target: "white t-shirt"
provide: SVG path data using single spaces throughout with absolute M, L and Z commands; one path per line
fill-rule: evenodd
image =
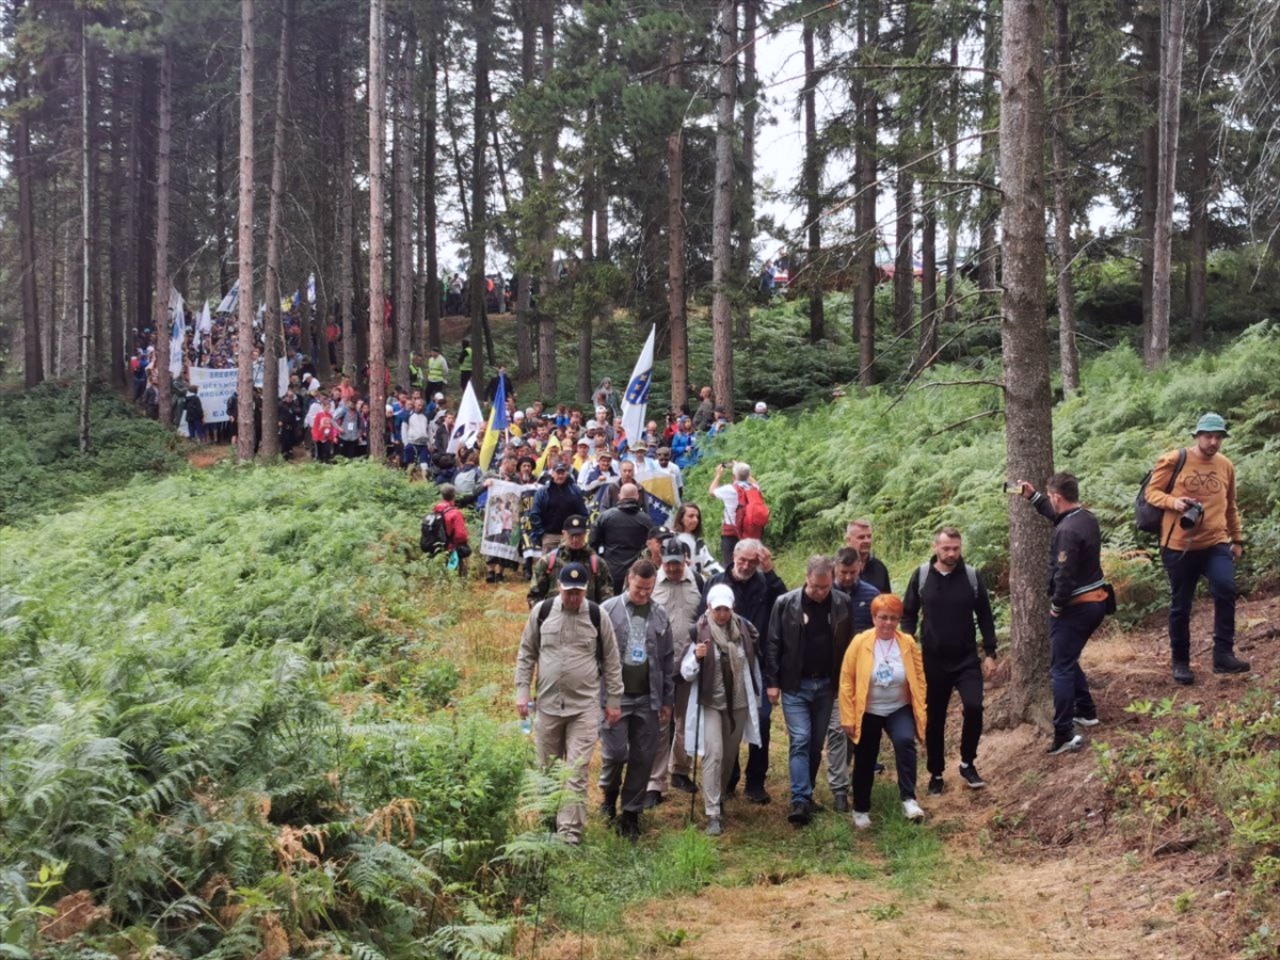
M 887 717 L 910 702 L 904 661 L 897 640 L 886 641 L 875 639 L 873 643 L 873 671 L 868 693 L 866 712 L 876 716 Z
M 716 488 L 712 491 L 713 495 L 724 504 L 724 514 L 723 525 L 728 526 L 734 526 L 736 522 L 736 515 L 739 503 L 739 493 L 736 483 L 729 483 Z

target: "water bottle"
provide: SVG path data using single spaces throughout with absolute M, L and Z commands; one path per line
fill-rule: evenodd
M 534 718 L 536 711 L 536 700 L 531 700 L 528 705 L 528 711 L 527 716 L 521 719 L 519 725 L 521 733 L 528 736 L 532 733 Z

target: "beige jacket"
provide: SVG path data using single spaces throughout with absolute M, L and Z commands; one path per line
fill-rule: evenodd
M 549 715 L 569 716 L 597 709 L 600 679 L 603 672 L 607 707 L 619 708 L 623 689 L 617 640 L 608 615 L 601 614 L 599 637 L 592 623 L 585 600 L 577 613 L 571 614 L 564 610 L 559 595 L 552 602 L 551 612 L 539 629 L 538 620 L 539 603 L 531 610 L 521 637 L 515 673 L 517 699 L 529 698 L 536 666 L 537 679 L 536 696 L 538 710 Z
M 669 579 L 664 570 L 659 570 L 651 601 L 663 608 L 670 621 L 677 672 L 689 639 L 690 630 L 704 611 L 704 603 L 691 568 L 686 566 L 684 579 L 677 581 Z

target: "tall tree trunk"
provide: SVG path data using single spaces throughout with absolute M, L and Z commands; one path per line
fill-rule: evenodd
M 734 271 L 739 282 L 747 282 L 751 274 L 755 233 L 755 181 L 754 176 L 757 118 L 759 110 L 758 74 L 756 60 L 756 34 L 759 22 L 760 0 L 742 0 L 744 41 L 742 45 L 743 65 L 739 94 L 742 104 L 742 168 L 736 180 L 739 215 L 736 266 Z M 735 337 L 742 343 L 750 338 L 752 300 L 750 296 L 739 296 L 737 300 Z
M 859 125 L 857 141 L 857 187 L 859 196 L 855 208 L 855 229 L 858 245 L 858 278 L 854 299 L 855 331 L 859 346 L 859 382 L 864 387 L 874 384 L 875 334 L 875 291 L 879 278 L 876 260 L 878 245 L 877 212 L 877 140 L 879 107 L 876 89 L 862 72 L 856 77 Z M 858 43 L 860 53 L 877 42 L 878 32 L 879 3 L 874 0 L 863 0 L 858 9 Z
M 27 63 L 21 58 L 17 58 L 14 67 L 15 79 L 14 98 L 19 107 L 12 126 L 14 166 L 18 182 L 18 225 L 22 299 L 23 303 L 24 385 L 29 389 L 39 385 L 45 379 L 38 298 L 34 211 L 32 184 L 34 173 L 31 158 L 30 117 Z M 21 15 L 21 0 L 15 0 L 13 15 L 16 21 Z
M 685 232 L 683 186 L 684 173 L 683 150 L 683 123 L 678 121 L 667 140 L 668 303 L 671 374 L 671 408 L 679 411 L 688 399 L 689 373 L 685 278 Z M 682 87 L 683 44 L 677 35 L 672 39 L 669 54 L 667 84 L 674 89 Z
M 1212 199 L 1210 157 L 1210 140 L 1212 133 L 1210 110 L 1205 104 L 1211 75 L 1212 56 L 1209 11 L 1197 10 L 1196 53 L 1197 97 L 1194 115 L 1195 122 L 1190 138 L 1190 161 L 1188 173 L 1189 245 L 1187 260 L 1187 308 L 1191 343 L 1201 345 L 1204 341 L 1207 318 L 1207 263 L 1209 247 L 1210 205 Z
M 125 269 L 124 213 L 123 208 L 125 185 L 124 171 L 125 133 L 124 101 L 125 85 L 125 59 L 117 58 L 113 67 L 112 88 L 112 129 L 110 183 L 108 194 L 108 213 L 109 235 L 108 251 L 109 349 L 109 370 L 112 384 L 119 389 L 126 388 L 124 308 L 122 274 Z
M 428 35 L 426 41 L 426 107 L 424 120 L 423 197 L 422 216 L 425 227 L 425 249 L 426 269 L 425 288 L 427 340 L 430 347 L 441 348 L 441 283 L 437 249 L 437 134 L 436 129 L 438 114 L 437 80 L 438 66 L 438 33 L 435 10 L 429 6 L 427 12 Z
M 556 226 L 555 217 L 545 212 L 540 215 L 539 234 L 539 251 L 542 263 L 542 277 L 540 305 L 536 311 L 538 327 L 538 378 L 540 395 L 549 403 L 558 395 L 558 382 L 555 317 L 546 309 L 546 302 L 557 281 L 556 270 Z M 555 175 L 555 159 L 560 125 L 553 119 L 548 118 L 541 132 L 540 167 L 539 175 L 544 196 L 550 196 L 554 187 Z M 554 44 L 555 40 L 554 3 L 540 4 L 541 48 L 541 83 L 544 90 L 549 86 L 554 67 Z
M 596 196 L 596 172 L 594 164 L 596 147 L 595 108 L 593 103 L 588 105 L 583 149 L 584 155 L 584 171 L 582 191 L 583 203 L 581 214 L 581 262 L 575 282 L 589 282 L 594 256 L 593 238 L 594 228 L 594 204 Z M 577 364 L 577 399 L 579 403 L 590 404 L 593 393 L 592 370 L 593 315 L 585 310 L 580 318 Z
M 139 60 L 138 88 L 134 119 L 137 130 L 137 159 L 135 186 L 137 213 L 135 240 L 137 247 L 135 281 L 135 301 L 132 322 L 140 328 L 153 324 L 153 295 L 162 296 L 154 287 L 154 266 L 156 258 L 154 216 L 157 202 L 155 192 L 159 181 L 155 167 L 158 153 L 155 94 L 158 86 L 158 64 L 154 56 L 142 56 Z M 167 288 L 163 296 L 168 297 Z
M 230 289 L 229 240 L 228 208 L 224 170 L 226 145 L 225 141 L 224 108 L 220 100 L 215 110 L 214 203 L 218 264 L 219 296 L 224 298 Z
M 284 192 L 284 161 L 287 93 L 293 8 L 293 0 L 283 0 L 276 82 L 272 160 L 267 233 L 267 258 L 265 279 L 264 364 L 262 402 L 260 455 L 263 460 L 273 459 L 280 454 L 278 398 L 279 383 L 278 362 L 282 334 L 281 323 L 280 257 L 281 209 Z
M 938 327 L 940 315 L 938 307 L 937 262 L 937 242 L 936 191 L 931 188 L 927 190 L 922 187 L 921 244 L 922 275 L 921 286 L 921 317 L 918 367 L 922 368 L 932 364 L 938 348 Z M 932 132 L 932 116 L 925 121 L 929 128 L 925 149 L 930 152 L 934 147 Z M 932 162 L 929 166 L 930 175 L 937 171 Z
M 820 162 L 817 132 L 816 103 L 817 72 L 815 64 L 813 19 L 809 17 L 804 20 L 803 37 L 805 83 L 803 94 L 805 153 L 802 173 L 807 209 L 807 236 L 808 246 L 805 263 L 803 267 L 809 303 L 809 341 L 816 344 L 825 337 L 824 301 L 821 278 L 821 225 Z
M 341 328 L 342 372 L 356 382 L 360 367 L 358 326 L 353 283 L 355 255 L 353 182 L 354 178 L 354 146 L 355 102 L 354 81 L 344 66 L 340 66 L 340 94 L 342 98 L 341 121 L 341 137 L 338 263 L 339 271 L 339 305 L 337 321 Z
M 1159 120 L 1161 41 L 1159 15 L 1141 7 L 1135 19 L 1135 29 L 1140 47 L 1140 68 L 1142 98 L 1150 119 L 1142 134 L 1140 155 L 1141 187 L 1139 226 L 1141 249 L 1142 314 L 1142 354 L 1149 361 L 1154 303 L 1154 244 L 1158 203 L 1160 140 Z
M 947 144 L 947 180 L 956 181 L 958 177 L 958 145 L 959 119 L 961 111 L 959 57 L 959 39 L 953 36 L 950 46 L 949 63 L 953 70 L 949 86 L 948 117 L 944 127 Z M 956 297 L 957 244 L 958 222 L 957 203 L 953 196 L 946 201 L 946 250 L 943 322 L 951 326 L 958 322 L 958 308 Z
M 237 372 L 237 458 L 243 462 L 252 459 L 255 451 L 253 360 L 254 332 L 253 260 L 254 250 L 253 220 L 254 200 L 254 0 L 241 0 L 240 114 L 239 145 L 238 273 Z
M 1068 143 L 1070 116 L 1068 103 L 1070 60 L 1070 31 L 1067 0 L 1055 0 L 1056 25 L 1055 34 L 1055 73 L 1054 86 L 1057 102 L 1052 119 L 1052 149 L 1054 172 L 1053 182 L 1060 366 L 1064 395 L 1070 397 L 1079 389 L 1080 379 L 1072 273 L 1073 247 L 1071 235 L 1072 218 Z
M 485 159 L 487 133 L 486 129 L 489 73 L 490 23 L 492 12 L 492 0 L 472 0 L 473 20 L 475 37 L 473 127 L 471 188 L 471 230 L 469 234 L 471 339 L 473 346 L 473 379 L 480 385 L 484 384 L 484 354 L 480 347 L 485 335 L 486 306 L 485 299 L 486 234 L 487 223 L 486 202 L 488 187 Z
M 1161 6 L 1163 43 L 1160 86 L 1159 143 L 1159 172 L 1155 231 L 1153 239 L 1152 306 L 1152 327 L 1147 362 L 1150 367 L 1162 365 L 1168 358 L 1170 335 L 1170 302 L 1173 220 L 1175 211 L 1178 140 L 1179 132 L 1183 33 L 1185 14 L 1185 0 L 1169 0 Z
M 732 267 L 730 242 L 733 192 L 733 170 L 734 102 L 736 83 L 736 13 L 734 0 L 718 0 L 719 66 L 712 236 L 713 277 L 712 284 L 713 372 L 713 391 L 716 403 L 727 411 L 733 410 L 733 345 L 729 283 Z
M 101 112 L 99 93 L 98 64 L 96 52 L 91 48 L 88 52 L 88 90 L 86 98 L 89 114 L 94 120 L 89 124 L 87 132 L 89 204 L 89 250 L 85 256 L 89 263 L 91 292 L 91 332 L 90 353 L 93 375 L 99 377 L 109 373 L 108 349 L 109 345 L 103 324 L 101 249 L 102 245 L 102 207 L 103 203 L 100 166 L 101 149 L 98 118 Z
M 411 31 L 406 30 L 400 53 L 396 81 L 392 93 L 395 106 L 394 153 L 394 179 L 396 282 L 396 299 L 393 307 L 396 332 L 396 360 L 395 383 L 408 386 L 411 379 L 410 368 L 413 319 L 412 301 L 413 285 L 412 244 L 413 196 L 411 179 L 412 157 L 412 91 L 413 78 L 412 61 L 416 54 L 416 44 Z
M 1046 324 L 1044 166 L 1045 105 L 1043 88 L 1045 21 L 1044 0 L 1024 0 L 1004 5 L 1000 141 L 1000 176 L 1003 189 L 1003 279 L 1002 338 L 1008 475 L 1042 484 L 1052 472 L 1052 404 Z M 1048 646 L 1043 636 L 1049 610 L 1040 571 L 1049 546 L 1049 526 L 1030 509 L 1013 509 L 1010 518 L 1010 571 L 1012 666 L 1010 701 L 1012 717 L 1045 723 L 1048 697 Z
M 978 197 L 979 239 L 978 261 L 979 309 L 981 318 L 993 318 L 998 305 L 997 295 L 1000 251 L 997 240 L 997 227 L 1000 214 L 999 194 L 997 189 L 1000 143 L 995 132 L 983 135 L 977 178 L 984 186 L 980 188 Z M 997 125 L 999 114 L 999 95 L 996 91 L 995 80 L 1000 68 L 1001 41 L 999 16 L 989 5 L 982 15 L 983 31 L 983 72 L 981 84 L 981 130 L 990 132 Z
M 155 272 L 153 329 L 155 333 L 155 351 L 160 423 L 171 423 L 170 319 L 168 310 L 172 283 L 169 271 L 171 114 L 173 53 L 171 44 L 165 42 L 161 57 L 159 86 L 156 212 Z
M 915 212 L 914 203 L 914 177 L 908 164 L 915 158 L 911 154 L 914 118 L 901 104 L 897 111 L 897 160 L 898 166 L 895 191 L 896 224 L 895 249 L 894 302 L 895 328 L 900 335 L 909 334 L 915 322 L 915 294 L 913 233 Z M 903 61 L 914 61 L 918 47 L 916 18 L 913 3 L 904 3 L 904 16 L 902 34 L 902 51 Z
M 386 456 L 386 432 L 382 424 L 386 400 L 386 367 L 384 297 L 385 210 L 384 206 L 386 106 L 385 63 L 385 0 L 370 0 L 368 90 L 369 125 L 368 129 L 369 153 L 370 236 L 369 247 L 369 386 L 372 417 L 370 431 L 370 459 L 380 464 Z
M 90 282 L 91 266 L 90 249 L 92 209 L 91 204 L 90 144 L 92 139 L 90 127 L 90 65 L 87 10 L 81 13 L 81 104 L 81 251 L 82 285 L 79 348 L 80 381 L 78 445 L 81 456 L 89 453 L 90 431 L 90 393 L 91 365 Z
M 517 233 L 516 246 L 516 332 L 517 378 L 525 381 L 534 374 L 533 339 L 533 319 L 531 315 L 533 278 L 528 262 L 532 248 L 536 248 L 538 239 L 530 229 L 526 218 Z M 521 85 L 527 89 L 533 89 L 537 59 L 538 21 L 532 2 L 524 2 L 519 5 L 521 40 Z M 535 137 L 525 137 L 517 156 L 523 196 L 528 197 L 534 192 L 537 178 Z

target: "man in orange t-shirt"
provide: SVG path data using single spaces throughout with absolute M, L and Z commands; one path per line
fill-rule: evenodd
M 1195 445 L 1186 449 L 1185 462 L 1178 471 L 1179 450 L 1169 451 L 1159 458 L 1145 492 L 1149 503 L 1164 511 L 1161 534 L 1161 555 L 1171 586 L 1169 626 L 1173 679 L 1184 686 L 1195 682 L 1190 667 L 1190 614 L 1197 584 L 1202 576 L 1208 583 L 1214 600 L 1213 671 L 1219 674 L 1248 673 L 1250 665 L 1234 656 L 1236 588 L 1233 571 L 1243 552 L 1243 529 L 1237 506 L 1234 464 L 1219 451 L 1228 433 L 1224 419 L 1214 412 L 1202 415 L 1193 431 Z M 1171 491 L 1166 493 L 1172 476 L 1174 480 Z

